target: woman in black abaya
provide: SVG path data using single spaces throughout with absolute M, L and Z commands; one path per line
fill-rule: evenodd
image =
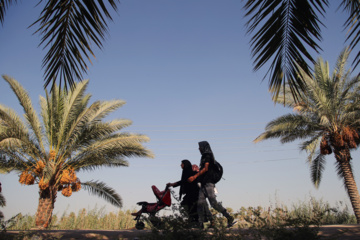
M 180 186 L 179 195 L 179 199 L 181 200 L 183 194 L 184 196 L 181 202 L 181 206 L 186 210 L 189 216 L 189 220 L 192 222 L 197 222 L 198 220 L 197 208 L 197 204 L 199 193 L 199 188 L 196 180 L 190 183 L 187 181 L 189 177 L 193 176 L 198 172 L 194 170 L 193 171 L 193 167 L 190 161 L 186 159 L 181 161 L 182 173 L 181 180 L 173 183 L 168 183 L 167 186 L 177 187 Z

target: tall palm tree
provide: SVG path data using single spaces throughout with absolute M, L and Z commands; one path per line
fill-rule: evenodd
M 322 50 L 319 44 L 322 38 L 320 25 L 324 25 L 319 18 L 325 16 L 329 4 L 329 0 L 280 0 L 276 1 L 272 0 L 247 0 L 244 8 L 246 12 L 245 16 L 249 18 L 246 25 L 248 33 L 251 33 L 251 40 L 252 54 L 254 58 L 254 70 L 260 69 L 268 62 L 270 62 L 270 66 L 265 77 L 270 73 L 269 83 L 269 87 L 273 94 L 273 98 L 277 98 L 281 89 L 286 83 L 292 92 L 292 95 L 296 96 L 304 86 L 302 79 L 297 77 L 297 65 L 299 65 L 310 75 L 310 65 L 316 63 L 309 50 L 319 53 Z M 350 49 L 355 49 L 359 42 L 360 38 L 360 2 L 357 0 L 344 0 L 338 1 L 340 9 L 341 7 L 350 15 L 344 24 L 345 28 L 349 28 L 349 36 L 345 39 L 350 41 Z M 360 52 L 359 50 L 353 62 L 355 68 L 360 62 Z
M 345 69 L 345 65 L 350 51 L 346 48 L 339 56 L 334 72 L 330 75 L 328 63 L 319 58 L 314 67 L 314 71 L 313 75 L 309 75 L 303 70 L 299 70 L 299 76 L 306 84 L 305 88 L 299 92 L 300 101 L 296 102 L 292 95 L 289 87 L 285 88 L 283 97 L 279 97 L 276 101 L 284 103 L 288 107 L 293 109 L 295 113 L 288 114 L 275 119 L 268 123 L 264 132 L 253 141 L 258 142 L 268 139 L 275 138 L 280 138 L 282 143 L 291 142 L 298 139 L 305 140 L 301 145 L 301 150 L 307 151 L 311 172 L 311 179 L 316 188 L 319 186 L 326 160 L 325 156 L 332 153 L 334 154 L 336 160 L 337 174 L 344 181 L 344 185 L 349 197 L 358 223 L 360 223 L 360 198 L 357 186 L 353 175 L 350 150 L 356 149 L 359 143 L 360 117 L 360 77 L 350 78 L 350 71 Z
M 0 154 L 5 157 L 0 159 L 0 169 L 9 172 L 14 171 L 20 174 L 19 182 L 26 185 L 39 184 L 39 201 L 36 216 L 36 227 L 49 227 L 56 198 L 59 190 L 66 197 L 83 188 L 93 194 L 103 198 L 110 203 L 118 207 L 122 207 L 122 200 L 117 193 L 103 182 L 95 181 L 81 181 L 76 174 L 80 171 L 93 171 L 101 167 L 120 167 L 128 165 L 127 158 L 132 157 L 152 157 L 152 153 L 141 144 L 148 141 L 148 137 L 138 134 L 132 134 L 119 131 L 131 124 L 130 120 L 120 119 L 107 122 L 102 121 L 107 115 L 122 106 L 125 102 L 120 100 L 106 101 L 97 101 L 88 106 L 90 99 L 90 94 L 84 94 L 89 81 L 78 82 L 71 91 L 60 90 L 56 87 L 50 94 L 46 91 L 46 97 L 40 97 L 42 123 L 35 111 L 28 94 L 17 81 L 7 76 L 3 76 L 17 97 L 25 113 L 25 120 L 21 119 L 13 110 L 0 104 Z
M 6 206 L 6 201 L 4 197 L 1 192 L 2 191 L 1 182 L 0 185 L 0 207 L 2 207 Z M 4 217 L 3 213 L 0 211 L 0 223 L 1 223 Z
M 39 26 L 35 33 L 39 33 L 42 38 L 40 45 L 47 49 L 47 53 L 43 59 L 43 66 L 45 69 L 45 89 L 51 82 L 52 90 L 58 78 L 60 87 L 63 85 L 67 88 L 67 86 L 73 87 L 76 80 L 83 80 L 82 74 L 87 72 L 88 66 L 86 59 L 91 63 L 91 56 L 95 57 L 92 44 L 95 44 L 98 48 L 102 49 L 102 43 L 105 39 L 105 35 L 108 31 L 107 20 L 112 20 L 111 15 L 107 8 L 108 3 L 112 9 L 117 11 L 117 4 L 121 2 L 118 0 L 109 0 L 105 1 L 101 0 L 46 0 L 48 1 L 38 0 L 37 6 L 43 6 L 40 16 L 31 26 Z M 0 23 L 4 24 L 5 15 L 8 8 L 12 5 L 17 3 L 17 0 L 0 0 Z

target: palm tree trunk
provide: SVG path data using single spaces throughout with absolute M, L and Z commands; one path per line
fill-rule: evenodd
M 342 150 L 339 155 L 335 153 L 335 155 L 336 159 L 342 171 L 342 173 L 344 180 L 345 187 L 347 191 L 356 219 L 358 224 L 360 224 L 360 197 L 357 186 L 355 181 L 350 163 L 350 159 L 351 159 L 350 153 L 347 154 L 343 152 L 347 150 Z
M 56 197 L 57 193 L 56 191 L 51 191 L 48 189 L 44 190 L 46 191 L 40 191 L 39 195 L 40 195 L 39 199 L 38 208 L 36 214 L 35 224 L 37 228 L 46 228 L 50 225 Z

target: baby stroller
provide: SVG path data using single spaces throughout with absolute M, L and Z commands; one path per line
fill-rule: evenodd
M 138 212 L 130 214 L 136 217 L 134 219 L 136 222 L 136 226 L 135 224 L 136 229 L 140 230 L 144 229 L 145 225 L 141 218 L 142 213 L 146 213 L 150 216 L 150 220 L 152 224 L 156 226 L 160 222 L 156 219 L 155 215 L 156 213 L 167 206 L 171 206 L 171 198 L 170 191 L 167 186 L 164 191 L 161 191 L 154 185 L 151 187 L 157 199 L 157 203 L 149 203 L 144 201 L 136 203 L 141 206 L 141 208 Z

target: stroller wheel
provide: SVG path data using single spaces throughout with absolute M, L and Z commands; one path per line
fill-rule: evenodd
M 135 228 L 139 230 L 143 230 L 145 227 L 145 226 L 144 222 L 137 222 L 135 226 Z

